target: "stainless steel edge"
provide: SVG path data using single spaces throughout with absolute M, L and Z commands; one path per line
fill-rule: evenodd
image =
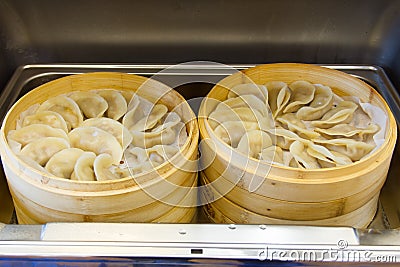
M 228 225 L 220 224 L 160 224 L 144 223 L 136 224 L 128 223 L 124 224 L 116 223 L 49 223 L 44 226 L 41 235 L 41 240 L 46 241 L 119 241 L 124 242 L 129 241 L 142 242 L 175 243 L 181 242 L 198 243 L 255 244 L 315 244 L 337 244 L 338 240 L 346 240 L 348 245 L 359 245 L 357 234 L 351 227 L 333 227 L 299 226 L 261 225 L 238 225 L 232 224 Z
M 92 224 L 58 223 L 37 226 L 19 225 L 0 225 L 0 256 L 49 256 L 53 257 L 68 256 L 116 256 L 218 258 L 267 259 L 288 260 L 288 255 L 310 255 L 315 252 L 323 261 L 338 261 L 328 255 L 327 251 L 355 254 L 360 262 L 378 261 L 378 256 L 383 256 L 392 261 L 400 261 L 400 230 L 357 230 L 350 228 L 324 227 L 276 226 L 242 225 L 221 225 L 201 224 L 193 225 L 141 224 Z M 199 77 L 214 76 L 215 80 L 231 74 L 232 69 L 241 70 L 255 65 L 231 65 L 227 66 L 201 65 L 176 65 L 171 70 L 171 65 L 161 64 L 138 64 L 134 65 L 116 64 L 37 64 L 22 66 L 16 71 L 0 97 L 1 109 L 11 106 L 18 95 L 6 98 L 13 90 L 19 91 L 28 83 L 36 78 L 51 75 L 66 75 L 97 71 L 118 71 L 150 76 L 158 73 L 156 80 L 163 77 L 184 75 Z M 321 65 L 326 67 L 341 70 L 362 78 L 376 87 L 389 90 L 387 95 L 383 94 L 397 119 L 400 119 L 400 97 L 382 68 L 378 66 L 338 65 Z M 370 252 L 374 257 L 364 257 Z M 397 211 L 393 209 L 392 213 L 395 217 Z M 169 71 L 160 73 L 166 67 Z M 344 261 L 356 260 L 348 258 Z

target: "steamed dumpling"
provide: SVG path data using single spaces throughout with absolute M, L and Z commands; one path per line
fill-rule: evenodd
M 19 154 L 18 157 L 20 159 L 29 166 L 47 175 L 52 176 L 52 174 L 50 173 L 42 166 L 30 157 Z
M 247 84 L 242 84 L 236 85 L 232 87 L 228 94 L 228 98 L 231 98 L 244 95 L 253 95 L 260 99 L 263 103 L 268 103 L 268 92 L 265 86 L 251 83 L 245 83 Z
M 334 108 L 329 111 L 318 121 L 312 121 L 311 124 L 316 127 L 323 128 L 328 128 L 341 123 L 347 123 L 351 121 L 353 114 L 357 108 L 358 106 L 354 102 L 348 101 L 343 101 L 338 104 L 338 106 Z
M 259 155 L 263 149 L 272 145 L 272 141 L 271 138 L 266 132 L 258 130 L 252 130 L 248 132 L 240 139 L 237 149 L 239 151 L 254 158 L 258 158 Z
M 127 102 L 121 93 L 115 90 L 109 89 L 105 89 L 101 90 L 98 90 L 96 93 L 102 97 L 107 102 L 108 106 L 108 107 L 105 113 L 106 116 L 114 120 L 119 120 L 127 111 Z
M 67 124 L 64 119 L 59 113 L 46 110 L 48 111 L 41 111 L 25 117 L 22 122 L 22 127 L 23 127 L 34 124 L 44 124 L 50 126 L 54 128 L 58 128 L 66 132 L 67 134 L 68 130 Z
M 40 106 L 41 105 L 37 103 L 29 107 L 25 110 L 20 113 L 19 117 L 16 121 L 16 124 L 15 129 L 19 129 L 19 128 L 23 127 L 23 120 L 27 117 L 35 114 Z M 31 124 L 33 124 L 32 122 Z M 37 122 L 36 124 L 38 124 Z M 26 124 L 25 126 L 27 126 Z
M 306 147 L 304 143 L 296 140 L 290 146 L 289 150 L 290 152 L 298 163 L 302 166 L 307 169 L 316 169 L 320 168 L 320 167 L 317 160 L 313 157 L 308 154 L 306 150 Z
M 281 114 L 286 106 L 289 102 L 291 94 L 291 93 L 286 83 L 278 81 L 272 81 L 265 84 L 268 90 L 268 102 L 272 113 L 274 118 Z
M 68 130 L 78 127 L 83 121 L 83 117 L 80 109 L 77 103 L 72 99 L 64 95 L 60 95 L 51 98 L 41 104 L 37 111 L 37 112 L 46 111 L 53 111 L 59 113 L 64 119 L 67 124 Z
M 289 102 L 285 108 L 283 112 L 286 113 L 296 112 L 298 110 L 303 106 L 309 103 L 313 100 L 314 97 L 315 87 L 314 85 L 306 81 L 295 81 L 289 85 L 290 90 L 291 88 L 291 93 Z
M 339 138 L 337 139 L 323 140 L 317 139 L 313 140 L 314 142 L 325 145 L 329 150 L 335 151 L 347 156 L 352 160 L 355 161 L 359 160 L 371 151 L 375 146 L 376 145 L 369 144 L 361 141 L 357 141 L 352 139 Z
M 148 157 L 146 150 L 146 149 L 139 147 L 131 146 L 127 148 L 127 149 L 124 153 L 124 158 L 126 162 L 125 163 L 130 167 L 135 166 L 133 165 L 138 165 L 146 161 L 147 161 Z
M 75 164 L 73 173 L 71 175 L 71 180 L 84 181 L 94 181 L 96 180 L 94 170 L 94 163 L 96 156 L 97 155 L 92 152 L 84 152 L 78 159 Z
M 261 101 L 259 98 L 254 95 L 242 95 L 234 98 L 229 98 L 226 100 L 222 102 L 216 107 L 215 111 L 219 112 L 217 111 L 224 109 L 229 109 L 242 107 L 254 109 L 258 111 L 262 114 L 267 115 L 268 113 L 268 109 L 265 102 Z
M 264 117 L 259 111 L 244 107 L 237 107 L 239 108 L 215 110 L 211 113 L 208 119 L 210 126 L 214 129 L 220 124 L 224 122 L 231 121 L 236 121 L 255 122 L 259 124 L 260 129 L 264 129 L 269 128 L 268 118 Z
M 128 129 L 131 131 L 145 131 L 150 129 L 154 127 L 168 111 L 168 109 L 165 105 L 161 104 L 156 104 L 152 109 L 149 114 L 145 115 L 144 117 L 137 121 Z
M 251 157 L 265 161 L 297 168 L 309 168 L 332 167 L 347 165 L 360 159 L 371 151 L 376 145 L 370 143 L 374 142 L 372 135 L 379 131 L 379 126 L 371 123 L 372 117 L 371 112 L 364 110 L 361 102 L 358 110 L 358 99 L 349 97 L 340 97 L 333 93 L 331 87 L 318 84 L 314 84 L 300 80 L 292 82 L 289 86 L 283 81 L 269 81 L 263 86 L 252 84 L 241 84 L 233 87 L 228 93 L 228 98 L 222 101 L 211 98 L 209 105 L 213 110 L 207 118 L 209 124 L 218 138 L 235 149 Z M 266 135 L 271 142 L 265 147 L 258 145 L 264 141 Z M 354 138 L 347 139 L 338 137 Z M 272 114 L 272 118 L 268 117 Z
M 277 129 L 272 129 L 268 131 L 273 137 L 274 135 L 273 142 L 274 144 L 282 148 L 283 149 L 289 149 L 290 146 L 294 141 L 299 140 L 306 141 L 299 136 L 295 133 L 289 130 L 281 128 L 275 128 Z
M 139 128 L 141 130 L 150 124 L 155 122 L 153 120 L 149 121 L 149 116 L 148 116 L 153 109 L 154 108 L 154 104 L 147 100 L 141 97 L 136 94 L 134 94 L 128 106 L 128 111 L 123 118 L 122 122 L 125 127 L 130 131 L 134 128 Z M 162 107 L 158 107 L 156 111 L 157 113 L 163 109 Z M 137 124 L 141 121 L 140 125 Z
M 308 121 L 320 119 L 325 113 L 332 108 L 333 100 L 333 93 L 330 87 L 321 85 L 315 85 L 316 90 L 315 91 L 314 98 L 311 103 L 307 106 L 302 107 L 297 111 L 296 115 L 299 119 Z
M 366 127 L 368 128 L 359 128 L 352 126 L 348 124 L 339 124 L 327 129 L 319 128 L 317 128 L 314 130 L 328 136 L 339 137 L 337 136 L 350 137 L 359 136 L 361 140 L 365 136 L 363 135 L 374 134 L 380 130 L 379 126 L 375 124 L 371 124 Z
M 131 176 L 138 174 L 151 171 L 155 168 L 161 164 L 158 162 L 154 162 L 149 160 L 137 165 L 135 165 L 129 168 L 129 172 Z
M 175 146 L 165 145 L 156 145 L 151 148 L 147 150 L 148 157 L 151 162 L 156 162 L 160 164 L 171 159 L 173 157 L 179 152 L 179 148 Z
M 216 127 L 214 131 L 216 135 L 217 136 L 223 141 L 234 148 L 236 148 L 239 142 L 242 137 L 247 131 L 260 129 L 259 128 L 258 123 L 254 122 L 236 121 L 226 121 L 228 122 L 224 122 Z
M 58 152 L 62 150 L 71 147 L 68 141 L 62 138 L 54 137 L 44 137 L 33 141 L 28 144 L 21 150 L 20 154 L 24 156 L 28 157 L 35 161 L 43 167 L 53 155 Z
M 143 148 L 148 148 L 152 147 L 156 145 L 162 145 L 160 144 L 168 145 L 173 144 L 177 139 L 181 130 L 186 129 L 184 123 L 178 122 L 175 126 L 166 128 L 162 127 L 158 127 L 152 130 L 147 132 L 137 131 L 132 131 L 133 140 L 132 143 L 134 145 Z
M 331 151 L 326 148 L 323 146 L 315 144 L 309 141 L 307 149 L 308 154 L 314 157 L 320 161 L 317 162 L 331 163 L 335 165 L 333 166 L 338 166 L 347 165 L 352 163 L 352 160 L 348 157 L 342 154 L 335 151 Z
M 300 136 L 304 138 L 312 138 L 310 139 L 316 138 L 320 136 L 320 134 L 311 130 L 308 130 L 304 123 L 299 119 L 298 119 L 294 113 L 287 113 L 277 118 L 276 120 L 284 125 L 285 125 L 285 127 L 291 131 L 295 132 Z
M 62 138 L 68 140 L 67 134 L 62 130 L 57 128 L 53 128 L 47 125 L 43 124 L 32 124 L 16 130 L 10 131 L 8 135 L 8 139 L 11 139 L 19 143 L 23 146 L 27 145 L 29 143 L 44 137 L 55 137 Z
M 95 159 L 93 163 L 93 168 L 96 180 L 98 181 L 113 180 L 118 179 L 121 177 L 120 176 L 112 172 L 110 169 L 113 163 L 113 158 L 108 154 L 99 154 Z
M 260 154 L 259 156 L 260 160 L 261 160 L 272 163 L 284 164 L 283 155 L 283 151 L 280 147 L 276 146 L 270 146 L 268 147 L 263 149 Z
M 71 175 L 74 170 L 75 164 L 78 159 L 84 152 L 83 150 L 76 148 L 66 148 L 54 154 L 49 160 L 45 166 L 45 169 L 50 173 L 58 177 L 70 179 Z
M 91 126 L 86 127 L 80 127 L 73 130 L 68 134 L 69 139 L 72 147 L 80 148 L 80 149 L 93 152 L 97 155 L 104 153 L 109 154 L 113 159 L 113 164 L 118 164 L 122 158 L 123 151 L 122 147 L 116 138 L 111 134 L 99 128 Z
M 84 91 L 76 91 L 69 94 L 70 98 L 74 100 L 82 111 L 86 118 L 95 118 L 103 116 L 103 115 L 108 108 L 108 104 L 107 101 L 96 93 Z
M 87 126 L 87 127 L 91 126 L 96 127 L 105 131 L 113 135 L 118 141 L 122 147 L 124 151 L 132 141 L 133 137 L 129 130 L 125 127 L 119 122 L 115 120 L 108 118 L 103 117 L 101 118 L 94 118 L 88 119 L 83 122 L 81 126 L 83 127 Z
M 163 117 L 156 126 L 155 128 L 162 129 L 169 127 L 172 127 L 179 123 L 181 120 L 180 116 L 176 113 L 174 112 L 170 112 L 166 114 Z

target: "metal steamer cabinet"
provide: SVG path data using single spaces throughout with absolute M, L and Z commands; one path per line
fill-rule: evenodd
M 398 30 L 400 3 L 396 1 L 323 1 L 310 1 L 218 2 L 187 3 L 183 1 L 156 1 L 149 3 L 86 1 L 79 3 L 54 3 L 50 1 L 0 1 L 0 84 L 2 88 L 0 103 L 1 120 L 16 100 L 37 86 L 67 75 L 103 71 L 131 73 L 154 78 L 174 88 L 188 100 L 195 112 L 201 100 L 218 81 L 233 73 L 262 63 L 285 62 L 311 63 L 343 71 L 361 79 L 376 89 L 386 101 L 399 124 L 400 100 L 396 87 L 400 86 L 398 62 L 400 43 Z M 191 224 L 63 223 L 50 223 L 43 225 L 18 225 L 4 175 L 0 179 L 1 201 L 0 250 L 1 264 L 63 264 L 72 266 L 81 265 L 117 264 L 224 265 L 322 265 L 327 262 L 340 262 L 340 264 L 365 265 L 400 262 L 399 215 L 398 148 L 396 144 L 387 179 L 380 194 L 378 209 L 371 224 L 365 230 L 346 227 L 326 227 L 275 225 L 225 224 L 210 224 L 200 209 L 197 221 Z

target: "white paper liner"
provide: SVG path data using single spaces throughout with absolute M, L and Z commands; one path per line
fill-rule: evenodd
M 354 96 L 344 97 L 358 104 L 362 109 L 368 116 L 370 118 L 370 122 L 379 126 L 380 130 L 372 136 L 375 143 L 376 147 L 362 158 L 367 157 L 373 153 L 381 146 L 382 146 L 385 141 L 385 135 L 388 121 L 388 117 L 382 109 L 369 103 L 363 103 L 358 97 Z M 355 127 L 360 128 L 367 128 L 366 122 L 362 121 L 357 121 L 359 122 L 353 123 Z

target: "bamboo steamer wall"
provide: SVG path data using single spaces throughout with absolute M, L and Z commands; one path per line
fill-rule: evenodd
M 342 72 L 307 64 L 287 64 L 283 63 L 262 65 L 236 73 L 220 81 L 210 92 L 200 107 L 199 120 L 200 135 L 203 140 L 202 152 L 205 169 L 202 173 L 202 183 L 208 186 L 202 192 L 202 203 L 209 203 L 204 208 L 210 219 L 215 222 L 254 223 L 331 225 L 345 225 L 357 227 L 366 227 L 373 217 L 377 208 L 377 203 L 380 190 L 385 182 L 397 136 L 397 126 L 393 115 L 382 97 L 371 87 L 362 81 Z M 384 144 L 370 155 L 353 164 L 339 167 L 308 170 L 273 165 L 250 158 L 234 150 L 215 135 L 206 118 L 214 109 L 217 103 L 226 99 L 230 88 L 236 85 L 246 83 L 264 84 L 269 81 L 282 81 L 288 83 L 303 80 L 329 86 L 339 96 L 349 95 L 359 97 L 362 102 L 368 102 L 381 108 L 387 114 L 387 124 Z
M 50 222 L 70 221 L 77 222 L 88 221 L 115 222 L 191 222 L 196 215 L 197 193 L 197 170 L 192 161 L 197 158 L 197 148 L 199 135 L 197 122 L 194 114 L 190 107 L 183 97 L 167 86 L 156 81 L 139 76 L 119 73 L 90 73 L 64 77 L 45 84 L 36 88 L 25 95 L 10 109 L 3 122 L 1 133 L 0 152 L 9 187 L 12 194 L 19 223 L 39 224 Z M 15 129 L 15 123 L 21 112 L 34 104 L 43 102 L 53 96 L 78 90 L 87 91 L 101 88 L 114 89 L 127 93 L 134 91 L 153 102 L 157 101 L 178 113 L 186 124 L 188 139 L 181 148 L 181 152 L 174 156 L 170 162 L 166 162 L 149 172 L 137 175 L 133 178 L 129 177 L 116 180 L 89 182 L 50 177 L 44 173 L 32 168 L 19 159 L 11 150 L 6 139 L 7 134 L 10 130 Z

